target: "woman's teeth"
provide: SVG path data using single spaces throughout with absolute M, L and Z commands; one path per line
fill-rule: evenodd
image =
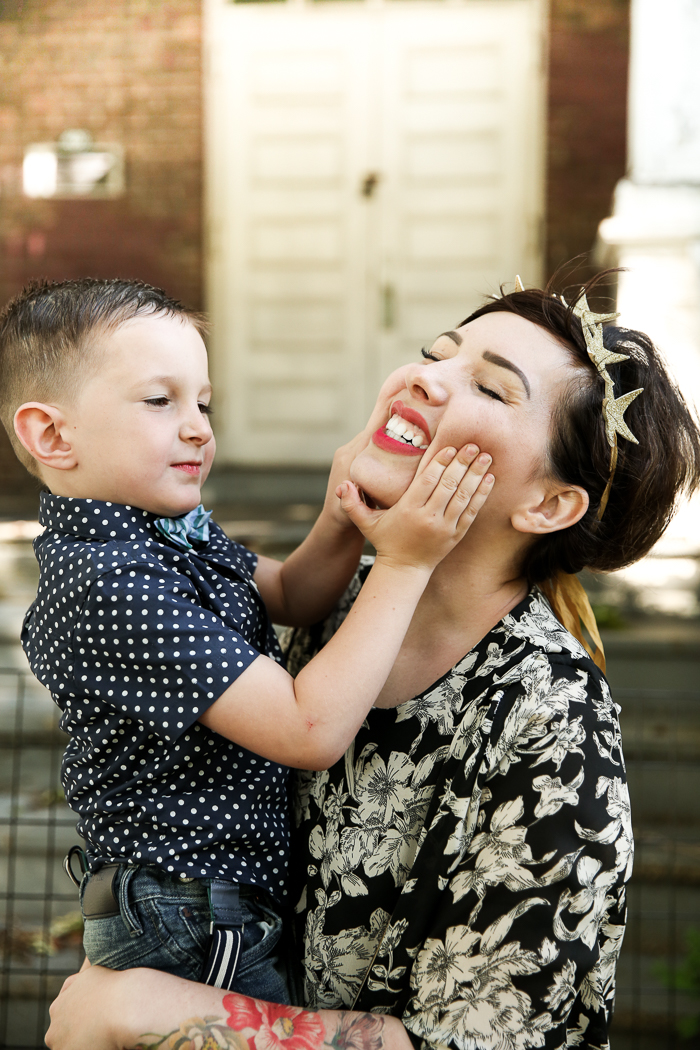
M 428 445 L 428 440 L 424 432 L 398 415 L 392 415 L 389 421 L 385 428 L 387 434 L 393 438 L 407 444 L 411 444 L 420 449 L 427 449 Z

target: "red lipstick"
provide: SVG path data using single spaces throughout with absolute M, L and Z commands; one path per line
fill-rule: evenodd
M 395 454 L 410 456 L 422 456 L 425 450 L 406 442 L 400 441 L 390 436 L 386 431 L 384 427 L 380 427 L 372 436 L 372 442 L 380 448 Z M 391 406 L 390 416 L 397 415 L 421 429 L 426 436 L 428 444 L 430 440 L 430 430 L 424 418 L 416 411 L 404 405 L 401 401 L 397 400 Z
M 400 399 L 392 403 L 390 415 L 398 415 L 409 422 L 414 424 L 419 427 L 430 441 L 430 430 L 428 424 L 419 412 L 404 405 Z

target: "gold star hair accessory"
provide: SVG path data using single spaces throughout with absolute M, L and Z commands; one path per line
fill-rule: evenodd
M 520 275 L 516 275 L 515 280 L 515 291 L 520 292 L 525 290 L 525 287 L 521 279 Z
M 643 387 L 627 393 L 616 399 L 614 395 L 614 384 L 607 370 L 607 365 L 629 360 L 629 355 L 617 354 L 607 350 L 603 343 L 603 325 L 614 320 L 618 314 L 594 314 L 588 306 L 586 295 L 582 294 L 573 307 L 573 312 L 581 321 L 588 354 L 605 384 L 605 394 L 602 404 L 602 411 L 608 443 L 611 448 L 610 473 L 597 516 L 600 521 L 607 505 L 618 456 L 617 435 L 638 445 L 637 440 L 624 421 L 624 413 L 633 400 L 643 392 Z

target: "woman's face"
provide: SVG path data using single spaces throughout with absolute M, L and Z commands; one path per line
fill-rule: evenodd
M 404 389 L 384 392 L 386 421 L 374 434 L 368 446 L 353 461 L 350 477 L 379 507 L 392 506 L 409 485 L 427 445 L 437 437 L 440 446 L 452 445 L 458 448 L 470 441 L 492 456 L 496 485 L 478 519 L 510 516 L 517 505 L 532 497 L 534 480 L 542 477 L 553 408 L 575 370 L 568 352 L 543 329 L 515 315 L 501 311 L 478 318 L 458 330 L 438 336 L 423 361 L 403 369 Z

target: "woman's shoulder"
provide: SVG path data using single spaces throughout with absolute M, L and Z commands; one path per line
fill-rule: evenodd
M 494 627 L 487 637 L 491 646 L 497 645 L 512 654 L 510 662 L 510 675 L 524 675 L 528 667 L 548 668 L 547 674 L 542 677 L 559 678 L 563 676 L 587 683 L 587 692 L 610 694 L 605 676 L 584 647 L 558 620 L 547 600 L 537 586 L 533 586 L 524 599 Z
M 521 639 L 534 649 L 550 656 L 554 659 L 570 659 L 575 662 L 590 660 L 590 656 L 578 640 L 559 621 L 541 590 L 535 585 L 530 590 L 523 600 L 493 628 L 492 633 L 504 639 Z

